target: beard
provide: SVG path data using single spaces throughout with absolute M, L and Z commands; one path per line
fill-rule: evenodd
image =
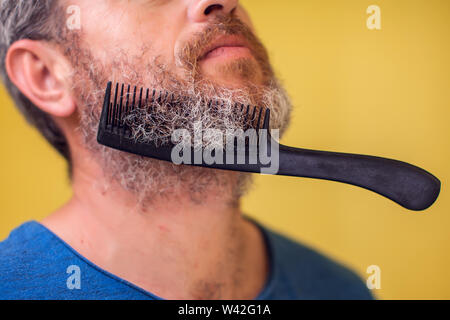
M 266 49 L 248 27 L 234 16 L 220 17 L 213 21 L 200 33 L 195 34 L 176 51 L 176 65 L 183 71 L 181 75 L 177 74 L 165 63 L 163 57 L 153 54 L 150 46 L 143 46 L 138 55 L 131 55 L 121 49 L 113 53 L 107 61 L 98 58 L 82 40 L 81 34 L 72 33 L 66 37 L 64 51 L 73 66 L 72 91 L 77 103 L 83 144 L 103 170 L 106 188 L 115 183 L 135 196 L 138 204 L 144 207 L 161 198 L 187 198 L 192 202 L 200 204 L 212 197 L 223 199 L 231 206 L 238 207 L 239 199 L 249 190 L 252 181 L 251 174 L 175 164 L 118 151 L 98 144 L 96 138 L 107 81 L 128 84 L 139 87 L 147 87 L 183 98 L 177 108 L 161 105 L 156 114 L 160 121 L 146 126 L 147 130 L 142 132 L 143 119 L 154 119 L 155 112 L 141 111 L 126 124 L 150 141 L 167 141 L 174 129 L 193 127 L 194 123 L 201 122 L 203 133 L 207 129 L 233 130 L 242 128 L 241 117 L 237 116 L 235 104 L 251 105 L 271 109 L 271 128 L 280 129 L 281 135 L 287 127 L 290 118 L 291 104 L 287 94 L 274 74 L 270 64 Z M 238 35 L 246 38 L 255 59 L 240 58 L 216 67 L 216 73 L 226 77 L 234 77 L 240 80 L 238 88 L 228 87 L 203 76 L 198 63 L 204 48 L 220 35 Z M 213 108 L 204 101 L 220 101 L 219 108 Z M 211 143 L 205 135 L 203 145 Z M 254 83 L 258 76 L 261 83 Z M 174 112 L 181 109 L 189 112 Z

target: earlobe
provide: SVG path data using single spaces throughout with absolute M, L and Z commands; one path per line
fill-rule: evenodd
M 27 98 L 43 111 L 56 117 L 67 117 L 73 114 L 76 108 L 76 104 L 67 87 L 65 79 L 69 77 L 62 71 L 68 68 L 61 67 L 66 64 L 65 59 L 57 50 L 42 42 L 25 39 L 16 42 L 9 48 L 5 62 L 8 75 L 11 80 Z

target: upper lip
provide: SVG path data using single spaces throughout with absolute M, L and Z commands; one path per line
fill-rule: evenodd
M 247 42 L 243 37 L 239 36 L 223 36 L 217 38 L 208 45 L 203 51 L 201 55 L 199 60 L 201 60 L 207 56 L 210 52 L 218 48 L 223 47 L 249 47 Z

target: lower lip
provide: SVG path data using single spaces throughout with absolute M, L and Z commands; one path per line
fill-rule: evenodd
M 236 46 L 237 47 L 220 47 L 213 50 L 206 55 L 203 59 L 204 60 L 216 58 L 234 58 L 249 57 L 253 56 L 249 48 Z

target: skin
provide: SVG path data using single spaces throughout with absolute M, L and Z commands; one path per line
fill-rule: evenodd
M 57 46 L 41 41 L 21 40 L 11 45 L 6 60 L 7 71 L 12 81 L 35 105 L 52 116 L 67 138 L 73 157 L 73 197 L 68 203 L 41 222 L 68 243 L 77 251 L 98 266 L 148 291 L 167 299 L 254 299 L 266 284 L 268 269 L 267 254 L 263 238 L 258 228 L 243 218 L 239 207 L 230 205 L 226 190 L 207 189 L 200 203 L 193 201 L 188 192 L 181 192 L 173 197 L 157 198 L 148 208 L 135 206 L 136 196 L 112 181 L 107 191 L 98 187 L 98 183 L 107 179 L 99 163 L 86 147 L 78 130 L 80 123 L 79 102 L 71 89 L 71 76 L 75 70 L 69 60 Z M 100 60 L 106 61 L 117 48 L 126 48 L 128 55 L 142 54 L 142 44 L 149 44 L 148 56 L 160 55 L 170 71 L 182 77 L 184 73 L 176 58 L 176 51 L 196 32 L 200 32 L 211 19 L 218 15 L 236 14 L 243 22 L 252 28 L 251 20 L 236 0 L 157 0 L 153 1 L 135 0 L 66 1 L 66 5 L 75 4 L 81 8 L 82 17 L 83 39 Z M 255 84 L 263 84 L 264 74 L 257 68 L 249 80 L 226 66 L 239 59 L 255 59 L 249 49 L 220 49 L 212 57 L 199 61 L 199 70 L 203 77 L 230 88 L 242 86 L 248 80 Z M 218 5 L 209 13 L 204 11 L 212 5 Z M 232 181 L 236 176 L 230 172 L 226 177 Z

